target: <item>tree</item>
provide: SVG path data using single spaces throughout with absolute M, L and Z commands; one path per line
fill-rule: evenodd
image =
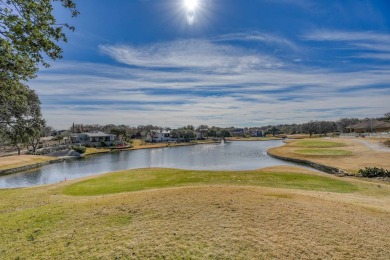
M 45 120 L 43 120 L 39 110 L 39 114 L 35 115 L 25 127 L 26 127 L 27 142 L 25 143 L 28 149 L 31 145 L 31 149 L 32 153 L 35 153 L 38 146 L 43 135 L 43 131 L 45 126 Z
M 122 143 L 123 145 L 123 142 L 131 142 L 131 136 L 126 126 L 118 126 L 120 127 L 112 128 L 110 131 L 111 134 L 115 134 L 118 140 L 120 140 Z
M 224 141 L 226 137 L 231 137 L 231 134 L 229 130 L 225 129 L 221 129 L 218 133 L 218 136 L 222 138 Z
M 356 118 L 342 118 L 336 122 L 337 128 L 337 130 L 343 133 L 348 132 L 347 126 L 348 127 L 349 127 L 358 123 L 360 120 Z
M 66 43 L 67 39 L 63 31 L 67 28 L 73 31 L 73 27 L 67 24 L 58 24 L 53 14 L 53 2 L 60 2 L 62 6 L 70 10 L 72 17 L 77 16 L 78 12 L 75 8 L 75 3 L 71 0 L 0 0 L 0 130 L 12 143 L 18 147 L 18 152 L 20 153 L 19 143 L 27 141 L 25 139 L 37 124 L 32 124 L 33 115 L 32 111 L 36 111 L 37 121 L 42 120 L 40 113 L 40 103 L 38 97 L 25 83 L 29 80 L 35 77 L 40 65 L 47 67 L 50 65 L 44 59 L 45 55 L 50 59 L 54 60 L 62 58 L 62 49 L 58 46 L 58 42 L 63 41 Z
M 317 126 L 317 130 L 319 134 L 323 134 L 323 135 L 327 136 L 327 132 L 328 133 L 336 131 L 337 128 L 335 123 L 330 121 L 318 121 L 320 122 L 316 122 Z
M 63 24 L 57 23 L 56 19 L 53 14 L 53 2 L 60 2 L 62 6 L 70 10 L 72 18 L 79 14 L 73 0 L 0 0 L 0 55 L 1 79 L 7 78 L 18 81 L 21 80 L 27 80 L 35 77 L 39 63 L 47 67 L 50 65 L 44 60 L 44 55 L 54 60 L 62 57 L 62 50 L 56 43 L 62 41 L 68 41 L 64 32 L 65 27 L 73 32 L 75 28 L 65 23 Z
M 203 139 L 206 132 L 207 134 L 208 130 L 208 126 L 206 125 L 201 125 L 195 130 L 198 131 L 201 135 L 201 137 L 199 138 Z
M 212 137 L 216 138 L 218 135 L 219 130 L 220 132 L 220 128 L 218 127 L 212 126 L 212 127 L 208 129 L 207 134 L 208 137 Z
M 54 131 L 54 128 L 50 126 L 45 126 L 42 130 L 42 135 L 43 137 L 47 137 L 51 135 Z
M 61 134 L 57 135 L 51 139 L 54 141 L 58 141 L 59 144 L 61 144 L 61 142 L 64 138 L 65 137 Z
M 179 140 L 183 140 L 187 142 L 188 142 L 195 139 L 196 137 L 196 135 L 194 131 L 192 126 L 186 126 L 188 127 L 184 127 L 174 130 L 171 131 L 171 136 L 174 138 L 178 138 Z
M 385 113 L 384 115 L 384 119 L 385 121 L 389 121 L 390 123 L 390 113 Z
M 0 92 L 0 101 L 5 105 L 0 107 L 0 129 L 2 136 L 18 149 L 18 154 L 20 155 L 21 144 L 25 144 L 28 145 L 32 139 L 34 139 L 39 135 L 40 137 L 41 130 L 45 123 L 41 115 L 40 106 L 40 102 L 38 97 L 33 90 L 28 89 L 24 85 L 16 85 L 16 93 L 11 92 L 9 98 L 2 94 L 5 92 Z M 7 99 L 13 102 L 2 102 Z
M 273 126 L 266 131 L 271 134 L 272 134 L 273 138 L 276 134 L 280 133 L 280 131 L 276 126 Z
M 317 132 L 317 122 L 315 121 L 310 121 L 307 123 L 302 124 L 302 131 L 305 133 L 309 134 L 311 139 L 313 134 Z

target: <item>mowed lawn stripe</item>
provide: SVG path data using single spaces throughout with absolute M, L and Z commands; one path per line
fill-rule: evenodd
M 301 140 L 303 141 L 298 141 L 293 144 L 295 146 L 303 147 L 308 148 L 329 148 L 342 147 L 346 146 L 346 144 L 338 142 L 329 141 L 311 140 Z
M 345 150 L 337 149 L 314 149 L 310 148 L 308 149 L 301 149 L 295 150 L 295 152 L 300 154 L 311 155 L 336 156 L 346 156 L 353 155 L 353 152 Z
M 303 173 L 269 172 L 260 170 L 250 171 L 198 171 L 174 169 L 163 169 L 156 168 L 152 169 L 145 169 L 129 170 L 112 173 L 88 179 L 65 186 L 63 191 L 65 195 L 82 196 L 86 196 L 101 195 L 135 191 L 164 188 L 183 186 L 200 185 L 226 184 L 237 185 L 249 185 L 280 188 L 285 188 L 309 190 L 334 192 L 345 193 L 357 191 L 358 187 L 351 183 L 326 176 Z

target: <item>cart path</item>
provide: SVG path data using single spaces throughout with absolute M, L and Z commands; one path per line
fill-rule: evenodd
M 381 152 L 390 152 L 390 148 L 378 142 L 372 142 L 365 140 L 354 140 L 356 141 L 363 144 L 368 148 L 372 150 L 373 150 Z

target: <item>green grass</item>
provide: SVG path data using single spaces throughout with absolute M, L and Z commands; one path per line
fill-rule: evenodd
M 327 148 L 342 147 L 346 146 L 345 144 L 337 142 L 328 141 L 310 140 L 303 140 L 295 143 L 294 146 L 296 146 L 308 148 Z
M 353 154 L 351 151 L 334 149 L 300 149 L 295 151 L 296 152 L 301 154 L 310 155 L 331 156 L 348 156 Z
M 218 171 L 196 171 L 173 169 L 139 169 L 137 170 L 130 170 L 113 173 L 98 177 L 81 181 L 65 187 L 63 191 L 66 195 L 84 196 L 110 194 L 143 190 L 195 185 L 229 184 L 240 185 L 250 185 L 281 188 L 286 188 L 335 192 L 352 192 L 358 189 L 354 184 L 325 176 L 321 176 L 301 173 L 281 173 L 257 171 L 238 171 L 234 172 Z

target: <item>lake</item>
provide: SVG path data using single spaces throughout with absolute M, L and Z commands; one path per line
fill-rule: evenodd
M 262 168 L 279 165 L 297 165 L 270 157 L 266 152 L 270 148 L 283 145 L 282 140 L 274 140 L 272 141 L 236 141 L 223 144 L 210 144 L 165 148 L 136 150 L 102 154 L 79 159 L 69 160 L 59 163 L 48 165 L 41 168 L 0 177 L 0 188 L 9 188 L 24 187 L 48 184 L 87 176 L 128 169 L 156 167 L 201 170 L 249 170 Z

